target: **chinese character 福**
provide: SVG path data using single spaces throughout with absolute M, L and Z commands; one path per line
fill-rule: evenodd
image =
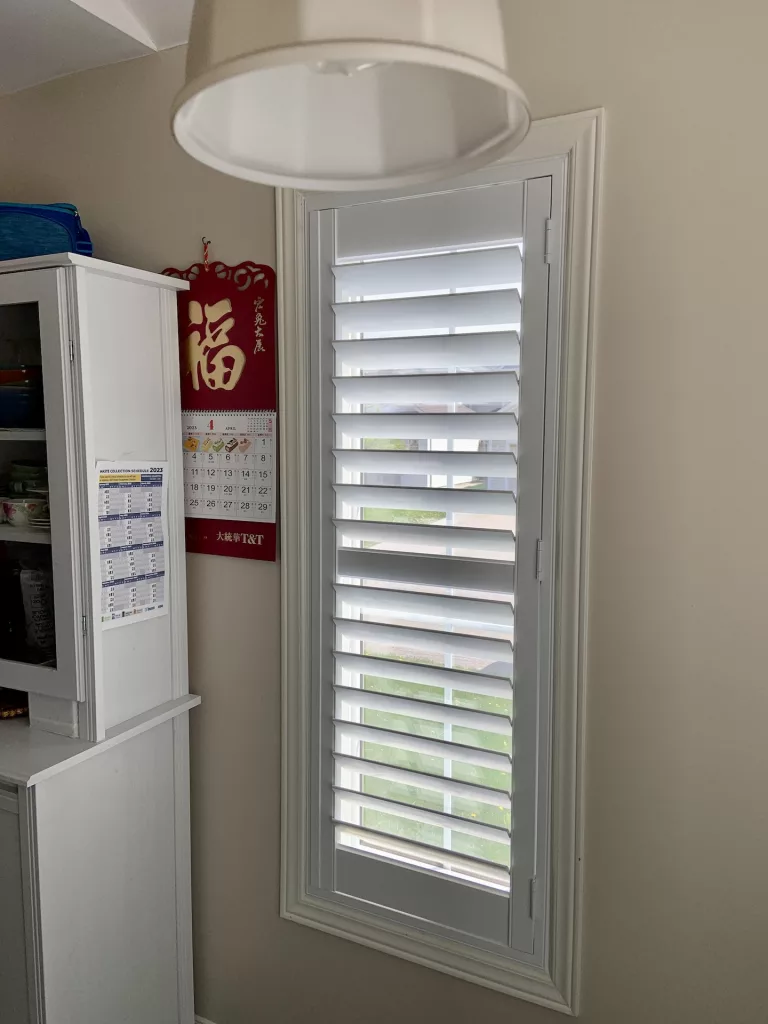
M 193 300 L 189 302 L 189 315 L 190 325 L 205 325 L 205 334 L 196 329 L 191 330 L 187 338 L 189 366 L 195 390 L 200 390 L 200 379 L 211 390 L 234 390 L 244 369 L 246 358 L 242 350 L 229 341 L 228 333 L 235 325 L 230 299 L 224 299 L 219 302 L 202 306 L 200 302 Z

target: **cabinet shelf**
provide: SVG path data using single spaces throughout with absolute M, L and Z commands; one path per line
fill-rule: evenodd
M 45 441 L 46 437 L 45 429 L 41 428 L 0 428 L 0 442 L 5 441 Z
M 0 524 L 0 541 L 5 542 L 31 543 L 49 545 L 51 544 L 51 535 L 49 530 L 27 528 L 14 526 L 6 523 L 7 524 Z

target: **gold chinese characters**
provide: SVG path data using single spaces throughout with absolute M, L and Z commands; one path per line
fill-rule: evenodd
M 195 390 L 199 390 L 201 380 L 211 390 L 233 390 L 241 377 L 247 357 L 240 348 L 230 342 L 228 333 L 235 326 L 235 318 L 232 314 L 232 305 L 228 298 L 203 307 L 196 299 L 189 302 L 189 318 L 191 330 L 187 338 L 189 367 Z M 204 327 L 204 331 L 197 327 Z

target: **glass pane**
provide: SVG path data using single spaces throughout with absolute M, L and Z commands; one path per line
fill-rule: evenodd
M 38 308 L 35 303 L 0 306 L 0 659 L 54 667 L 56 663 L 54 604 L 44 400 L 44 388 Z
M 389 835 L 435 846 L 441 845 L 443 831 L 440 827 L 417 822 L 397 815 L 375 810 L 364 810 L 363 823 L 365 827 L 383 832 Z
M 510 865 L 510 849 L 508 845 L 454 831 L 451 835 L 451 851 L 481 859 L 494 861 L 506 867 Z

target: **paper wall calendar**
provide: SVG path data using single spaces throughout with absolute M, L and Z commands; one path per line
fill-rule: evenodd
M 178 293 L 182 436 L 186 548 L 188 552 L 275 561 L 277 548 L 277 397 L 275 331 L 275 272 L 269 267 L 247 261 L 233 268 L 220 262 L 210 263 L 206 260 L 183 271 L 170 268 L 164 273 L 189 281 L 190 291 Z
M 275 486 L 275 465 L 276 411 L 206 412 L 185 411 L 182 418 L 185 516 L 193 518 L 213 519 L 235 523 L 274 523 L 276 519 Z
M 96 469 L 98 484 L 98 515 L 100 548 L 101 620 L 104 629 L 136 622 L 167 613 L 167 573 L 166 552 L 167 464 L 97 462 Z

